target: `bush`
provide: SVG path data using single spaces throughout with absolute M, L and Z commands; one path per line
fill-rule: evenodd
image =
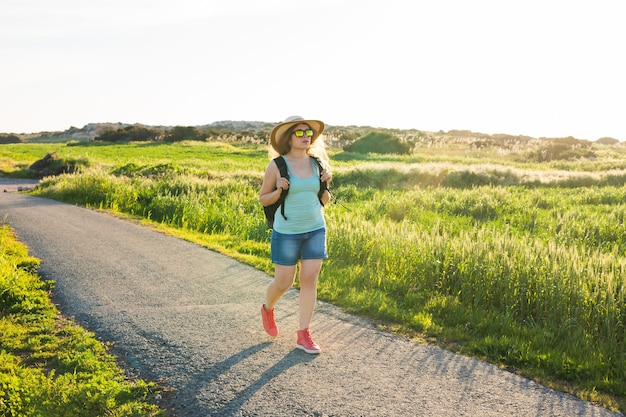
M 137 125 L 129 126 L 124 128 L 105 132 L 95 138 L 96 141 L 119 142 L 142 141 L 154 141 L 159 140 L 162 136 L 162 132 L 156 129 L 152 129 Z
M 403 142 L 397 137 L 388 133 L 378 132 L 372 132 L 351 144 L 347 145 L 343 148 L 345 152 L 366 153 L 393 154 L 409 154 L 411 150 L 411 146 L 408 144 Z
M 207 139 L 208 134 L 201 132 L 198 128 L 191 126 L 183 127 L 185 126 L 176 126 L 166 133 L 164 137 L 164 141 L 169 142 L 177 142 L 185 140 L 197 140 L 202 141 Z
M 11 135 L 0 135 L 0 144 L 20 143 L 21 143 L 21 141 L 19 137 L 15 135 L 9 134 Z
M 603 137 L 596 140 L 597 145 L 598 144 L 605 145 L 615 145 L 619 143 L 619 140 L 611 137 Z
M 31 177 L 39 178 L 43 178 L 47 176 L 54 176 L 66 173 L 73 173 L 77 171 L 80 166 L 85 167 L 89 166 L 89 162 L 87 159 L 69 158 L 70 159 L 60 158 L 56 152 L 46 154 L 44 158 L 36 161 L 28 167 L 28 171 Z
M 560 141 L 556 140 L 551 143 L 529 154 L 529 158 L 538 162 L 548 162 L 558 160 L 567 160 L 581 158 L 588 158 L 595 157 L 595 153 L 590 149 L 590 145 L 577 142 L 568 142 L 564 140 Z

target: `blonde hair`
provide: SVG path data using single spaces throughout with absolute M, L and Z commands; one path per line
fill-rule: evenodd
M 310 156 L 316 157 L 320 159 L 325 167 L 330 167 L 329 159 L 328 155 L 326 151 L 326 145 L 324 139 L 324 135 L 320 134 L 316 139 L 309 147 L 307 150 L 307 154 Z M 275 158 L 281 155 L 287 154 L 290 150 L 289 142 L 287 140 L 286 143 L 285 148 L 280 150 L 275 149 L 270 143 L 268 147 L 268 153 L 270 160 Z M 296 129 L 295 125 L 289 129 L 286 136 L 290 137 Z

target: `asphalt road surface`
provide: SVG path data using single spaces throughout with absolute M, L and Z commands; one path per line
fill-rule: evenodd
M 274 340 L 263 332 L 259 311 L 270 276 L 248 266 L 195 245 L 105 214 L 14 192 L 0 193 L 0 217 L 16 231 L 19 239 L 29 247 L 30 254 L 42 260 L 40 274 L 57 282 L 52 296 L 61 310 L 103 340 L 114 342 L 113 352 L 128 372 L 147 380 L 158 381 L 171 388 L 171 394 L 160 404 L 179 417 L 222 416 L 612 416 L 620 415 L 548 388 L 484 362 L 456 355 L 438 348 L 419 344 L 377 329 L 371 322 L 346 314 L 331 305 L 319 301 L 311 332 L 322 348 L 321 355 L 309 355 L 295 348 L 298 291 L 290 290 L 275 310 L 281 335 Z

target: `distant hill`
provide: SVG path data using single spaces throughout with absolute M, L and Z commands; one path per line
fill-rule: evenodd
M 138 126 L 153 129 L 157 129 L 166 132 L 175 126 L 151 125 L 136 123 L 132 124 L 119 122 L 115 123 L 105 122 L 103 123 L 90 123 L 80 128 L 72 126 L 64 131 L 51 131 L 17 135 L 24 142 L 34 142 L 38 143 L 72 141 L 88 141 L 93 140 L 104 132 L 114 130 L 121 129 L 131 126 Z M 271 123 L 259 121 L 240 121 L 226 120 L 224 121 L 217 121 L 208 124 L 193 126 L 201 130 L 251 134 L 261 134 L 260 136 L 267 136 L 276 123 Z M 326 132 L 328 136 L 336 136 L 340 134 L 353 136 L 358 135 L 358 132 L 368 132 L 375 129 L 367 126 L 363 127 L 356 126 L 340 127 L 327 126 Z M 405 131 L 396 129 L 382 129 L 398 134 L 402 134 L 408 132 L 418 133 L 418 130 Z
M 422 131 L 415 129 L 406 130 L 398 129 L 378 128 L 367 126 L 327 126 L 325 133 L 330 144 L 336 145 L 353 141 L 374 131 L 386 132 L 411 141 L 419 142 L 446 139 L 454 141 L 468 141 L 473 142 L 498 141 L 529 142 L 544 139 L 565 139 L 563 138 L 537 138 L 521 135 L 495 134 L 487 134 L 465 130 L 456 130 L 433 132 Z M 34 142 L 39 143 L 73 141 L 91 141 L 105 132 L 125 128 L 129 126 L 139 126 L 152 129 L 156 129 L 166 132 L 176 126 L 150 125 L 125 123 L 119 122 L 115 123 L 106 122 L 102 123 L 90 123 L 80 128 L 72 126 L 64 131 L 31 133 L 16 135 L 24 142 Z M 252 135 L 266 139 L 275 124 L 261 121 L 240 121 L 226 120 L 195 126 L 198 130 L 235 134 Z M 618 139 L 607 137 L 596 139 L 596 143 L 608 145 L 620 143 Z M 572 140 L 591 142 L 587 140 L 567 137 Z
M 81 128 L 72 126 L 64 131 L 50 131 L 16 135 L 26 142 L 57 142 L 74 140 L 79 141 L 86 141 L 93 140 L 104 132 L 112 130 L 122 129 L 126 127 L 135 125 L 153 129 L 157 129 L 165 131 L 173 128 L 175 126 L 153 125 L 149 125 L 137 123 L 126 123 L 118 122 L 116 123 L 104 122 L 102 123 L 89 123 Z M 270 123 L 255 121 L 219 121 L 208 124 L 196 126 L 200 130 L 213 129 L 218 129 L 229 130 L 234 132 L 247 131 L 261 131 L 265 129 L 271 130 L 275 123 Z

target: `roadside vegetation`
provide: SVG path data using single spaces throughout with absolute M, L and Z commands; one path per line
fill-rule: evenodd
M 150 403 L 149 396 L 154 396 L 156 387 L 141 380 L 129 381 L 116 363 L 115 359 L 93 335 L 61 316 L 50 300 L 49 295 L 54 283 L 41 280 L 37 274 L 39 261 L 29 256 L 26 247 L 17 241 L 9 226 L 0 225 L 0 417 L 43 416 L 47 417 L 88 416 L 99 417 L 166 416 L 156 405 Z
M 436 134 L 410 133 L 399 140 L 411 144 L 411 153 L 377 154 L 336 146 L 330 149 L 334 168 L 333 193 L 336 201 L 327 208 L 329 259 L 324 265 L 319 286 L 319 298 L 376 320 L 387 329 L 470 356 L 487 360 L 545 384 L 620 411 L 626 410 L 626 150 L 620 143 L 601 144 L 569 138 L 548 141 L 524 137 L 488 137 L 459 131 Z M 121 214 L 234 257 L 270 273 L 269 236 L 257 196 L 268 159 L 265 146 L 249 142 L 181 141 L 174 143 L 137 142 L 108 144 L 94 143 L 16 144 L 0 149 L 0 171 L 19 177 L 34 161 L 53 151 L 67 159 L 85 161 L 77 172 L 45 178 L 34 194 Z M 357 142 L 353 131 L 344 134 Z

